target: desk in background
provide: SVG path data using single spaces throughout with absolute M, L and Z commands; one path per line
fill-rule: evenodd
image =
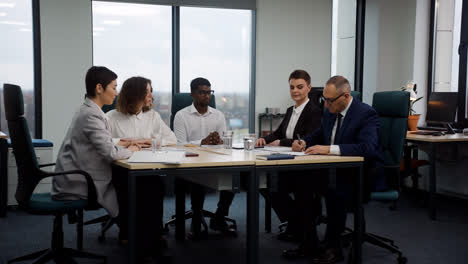
M 425 135 L 418 135 L 412 134 L 408 131 L 406 138 L 407 141 L 417 144 L 429 144 L 429 161 L 430 165 L 429 180 L 429 202 L 428 211 L 430 219 L 435 220 L 436 218 L 436 204 L 435 206 L 436 199 L 435 199 L 437 183 L 436 180 L 436 146 L 440 144 L 444 144 L 448 143 L 468 141 L 468 136 L 461 134 L 456 134 L 439 136 Z
M 199 153 L 199 157 L 185 157 L 179 165 L 170 165 L 154 163 L 129 163 L 125 160 L 115 162 L 115 164 L 128 169 L 129 211 L 129 263 L 136 263 L 136 218 L 137 214 L 136 207 L 136 181 L 143 176 L 161 176 L 182 177 L 187 174 L 230 173 L 235 177 L 240 177 L 241 172 L 247 175 L 247 229 L 246 242 L 247 248 L 246 263 L 251 264 L 259 263 L 258 251 L 259 247 L 259 207 L 258 176 L 260 172 L 283 170 L 298 170 L 320 168 L 353 167 L 358 169 L 356 180 L 359 195 L 356 200 L 356 208 L 362 208 L 362 171 L 363 157 L 317 156 L 305 156 L 292 160 L 256 161 L 254 151 L 234 150 L 224 150 L 229 155 L 222 155 L 191 148 L 187 151 Z M 185 208 L 185 194 L 177 189 L 179 185 L 176 183 L 176 240 L 185 240 L 185 222 L 184 218 Z M 355 217 L 355 238 L 354 257 L 355 263 L 361 263 L 362 219 L 362 210 L 357 210 Z
M 8 178 L 7 171 L 7 165 L 8 167 L 7 160 L 8 152 L 7 135 L 0 131 L 0 217 L 4 217 L 6 216 L 7 208 L 7 196 L 8 198 L 7 189 L 8 182 L 7 179 Z

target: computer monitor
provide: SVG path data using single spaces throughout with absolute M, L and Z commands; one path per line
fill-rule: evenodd
M 426 125 L 431 126 L 442 126 L 446 124 L 450 124 L 455 122 L 457 106 L 457 92 L 432 92 L 429 98 L 427 106 Z

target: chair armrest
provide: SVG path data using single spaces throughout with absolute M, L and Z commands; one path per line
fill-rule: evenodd
M 37 167 L 41 168 L 45 167 L 54 166 L 57 164 L 55 163 L 50 163 L 46 164 L 41 164 Z
M 97 202 L 97 194 L 96 187 L 92 178 L 86 171 L 80 170 L 74 170 L 55 172 L 46 172 L 41 170 L 43 176 L 41 180 L 48 177 L 59 176 L 63 176 L 67 174 L 76 174 L 83 175 L 85 178 L 87 183 L 88 189 L 88 193 L 87 197 L 88 203 L 88 207 L 95 208 L 99 207 L 98 203 Z

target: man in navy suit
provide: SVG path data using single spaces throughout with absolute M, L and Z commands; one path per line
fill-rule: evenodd
M 365 168 L 367 177 L 364 181 L 373 189 L 385 189 L 385 181 L 382 176 L 383 158 L 378 136 L 379 120 L 377 112 L 370 106 L 352 98 L 350 85 L 347 79 L 341 76 L 334 76 L 327 81 L 323 94 L 326 110 L 323 116 L 321 127 L 299 141 L 294 141 L 292 148 L 296 151 L 303 151 L 307 154 L 327 154 L 346 156 L 361 156 L 365 158 Z M 340 237 L 344 230 L 346 219 L 346 212 L 350 207 L 353 196 L 353 177 L 349 171 L 337 169 L 336 174 L 336 182 L 334 187 L 328 188 L 328 174 L 321 171 L 317 174 L 303 179 L 309 183 L 302 185 L 307 187 L 297 190 L 296 194 L 301 200 L 301 207 L 298 207 L 298 214 L 303 214 L 305 235 L 303 244 L 297 249 L 287 250 L 282 254 L 286 256 L 312 256 L 312 263 L 335 263 L 344 259 L 340 245 Z M 328 223 L 326 235 L 327 249 L 322 252 L 316 250 L 318 243 L 315 224 L 308 208 L 311 197 L 311 186 L 317 192 L 325 196 L 327 208 Z

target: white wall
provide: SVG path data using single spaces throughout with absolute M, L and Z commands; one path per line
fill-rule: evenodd
M 257 0 L 257 22 L 256 53 L 257 57 L 256 66 L 256 111 L 255 116 L 265 111 L 265 107 L 280 107 L 283 114 L 293 102 L 289 94 L 288 76 L 294 69 L 305 69 L 311 76 L 311 86 L 323 86 L 330 76 L 331 52 L 331 0 Z
M 85 92 L 84 78 L 86 71 L 92 64 L 92 37 L 91 14 L 91 0 L 41 0 L 40 5 L 42 69 L 42 96 L 43 138 L 54 141 L 54 160 L 65 135 L 68 126 L 75 111 L 83 101 Z

